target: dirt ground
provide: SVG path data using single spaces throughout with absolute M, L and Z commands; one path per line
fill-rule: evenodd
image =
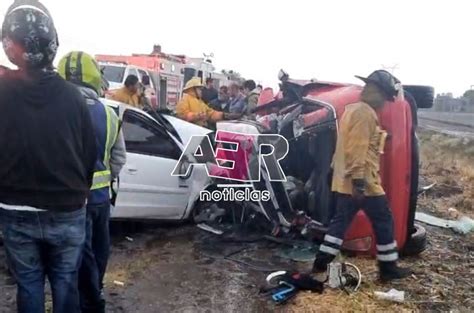
M 257 292 L 263 283 L 266 271 L 295 268 L 303 270 L 310 268 L 311 263 L 292 262 L 278 257 L 279 245 L 264 242 L 236 243 L 219 241 L 190 225 L 163 226 L 149 225 L 143 228 L 115 233 L 109 270 L 105 280 L 108 303 L 108 312 L 138 312 L 142 313 L 167 312 L 392 312 L 408 311 L 452 312 L 469 312 L 474 310 L 474 235 L 459 235 L 448 229 L 442 229 L 424 225 L 429 234 L 429 247 L 419 257 L 403 259 L 401 263 L 414 269 L 415 275 L 404 281 L 384 285 L 377 282 L 377 269 L 373 260 L 361 258 L 349 258 L 349 261 L 359 266 L 363 273 L 363 284 L 360 291 L 350 296 L 341 291 L 325 290 L 324 294 L 301 293 L 287 305 L 278 307 Z M 472 143 L 462 141 L 454 143 L 449 138 L 424 131 L 421 135 L 422 149 L 422 172 L 423 184 L 438 183 L 435 187 L 420 198 L 419 210 L 441 217 L 454 218 L 454 215 L 467 215 L 473 218 L 474 202 L 474 157 L 464 154 Z M 15 286 L 8 283 L 7 275 L 0 271 L 0 312 L 15 312 Z M 375 299 L 373 290 L 387 291 L 392 288 L 405 291 L 406 302 L 395 304 Z M 5 255 L 0 251 L 0 265 Z

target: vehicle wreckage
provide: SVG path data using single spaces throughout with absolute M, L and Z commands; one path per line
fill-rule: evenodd
M 235 170 L 247 174 L 249 165 L 257 159 L 248 146 L 256 148 L 256 143 L 249 142 L 249 135 L 279 134 L 289 142 L 289 153 L 280 163 L 288 179 L 284 182 L 270 181 L 264 172 L 261 179 L 250 184 L 254 190 L 269 190 L 271 195 L 271 201 L 219 202 L 203 202 L 194 210 L 193 217 L 205 229 L 221 234 L 219 226 L 226 222 L 255 226 L 274 231 L 277 224 L 283 228 L 283 232 L 278 232 L 278 236 L 301 237 L 312 240 L 321 240 L 336 208 L 330 186 L 332 174 L 331 165 L 338 132 L 338 122 L 346 106 L 359 100 L 362 87 L 358 85 L 317 81 L 293 80 L 282 70 L 279 76 L 281 90 L 275 95 L 272 89 L 265 89 L 260 96 L 259 105 L 253 113 L 257 115 L 257 121 L 246 120 L 221 122 L 217 124 L 216 146 L 222 148 L 218 151 L 217 160 L 234 160 L 232 144 L 240 144 L 249 149 L 240 157 L 246 160 L 232 165 L 221 163 L 210 168 L 210 175 L 219 178 L 210 189 L 228 188 L 226 184 L 233 183 L 232 188 L 240 188 L 235 183 Z M 378 113 L 382 127 L 389 133 L 381 163 L 381 176 L 394 218 L 395 237 L 402 255 L 415 255 L 426 249 L 426 230 L 414 222 L 417 204 L 419 171 L 419 153 L 416 133 L 418 108 L 428 108 L 433 105 L 434 88 L 426 86 L 404 85 L 400 96 Z M 360 210 L 346 235 L 343 249 L 360 254 L 375 254 L 374 234 L 368 218 Z M 240 170 L 234 166 L 244 163 L 248 166 Z M 223 171 L 232 171 L 225 180 Z M 247 184 L 241 188 L 250 188 Z

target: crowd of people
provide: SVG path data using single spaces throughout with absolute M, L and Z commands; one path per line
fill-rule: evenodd
M 109 256 L 109 224 L 111 208 L 111 184 L 119 175 L 126 162 L 126 149 L 117 111 L 99 101 L 104 94 L 104 82 L 100 68 L 92 56 L 82 51 L 73 51 L 62 57 L 56 70 L 53 66 L 59 43 L 58 36 L 53 20 L 46 7 L 36 0 L 17 0 L 8 8 L 2 27 L 2 41 L 5 52 L 9 59 L 19 69 L 0 68 L 0 186 L 0 222 L 9 266 L 17 285 L 17 308 L 20 313 L 40 313 L 45 311 L 45 278 L 50 281 L 54 313 L 105 312 L 103 281 Z M 387 72 L 377 71 L 367 78 L 362 78 L 366 83 L 360 102 L 349 105 L 342 118 L 334 161 L 333 191 L 337 194 L 337 211 L 314 262 L 313 273 L 325 272 L 329 263 L 336 257 L 343 243 L 344 234 L 361 205 L 373 223 L 377 237 L 377 248 L 381 277 L 388 280 L 406 277 L 411 272 L 397 266 L 397 245 L 393 237 L 393 220 L 379 175 L 366 178 L 366 173 L 377 173 L 379 166 L 379 150 L 387 136 L 380 128 L 375 111 L 396 98 L 398 81 Z M 201 78 L 195 77 L 187 82 L 176 111 L 178 117 L 201 126 L 210 127 L 218 121 L 236 119 L 243 116 L 253 119 L 262 87 L 250 79 L 241 84 L 234 83 L 215 89 L 213 80 L 209 77 L 203 85 Z M 149 77 L 142 77 L 142 81 L 132 75 L 127 77 L 123 88 L 111 94 L 112 99 L 143 109 L 151 106 L 148 101 Z

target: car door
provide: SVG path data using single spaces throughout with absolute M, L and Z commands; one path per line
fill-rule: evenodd
M 178 177 L 171 175 L 180 157 L 182 150 L 173 138 L 155 121 L 146 115 L 134 110 L 126 109 L 122 125 L 127 151 L 127 162 L 120 176 L 120 187 L 117 202 L 117 206 L 114 214 L 114 218 L 161 219 L 180 219 L 184 214 L 188 201 L 190 189 L 186 181 Z

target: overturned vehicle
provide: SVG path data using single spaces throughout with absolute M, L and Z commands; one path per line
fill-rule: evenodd
M 331 165 L 338 133 L 338 123 L 347 105 L 359 101 L 362 87 L 357 85 L 326 82 L 293 80 L 286 73 L 280 71 L 281 91 L 275 95 L 271 89 L 265 89 L 260 96 L 259 106 L 255 110 L 257 121 L 235 121 L 218 123 L 216 139 L 217 143 L 222 149 L 217 151 L 217 159 L 229 160 L 226 154 L 233 153 L 232 144 L 241 144 L 247 148 L 249 139 L 246 135 L 279 134 L 285 138 L 289 146 L 288 155 L 279 162 L 287 179 L 283 183 L 269 179 L 267 169 L 261 164 L 263 175 L 252 182 L 252 189 L 261 191 L 266 190 L 270 192 L 268 201 L 255 201 L 248 203 L 242 203 L 243 208 L 238 209 L 232 204 L 232 220 L 240 219 L 243 224 L 246 219 L 256 218 L 255 211 L 263 216 L 274 235 L 282 235 L 276 223 L 284 228 L 283 234 L 297 233 L 320 241 L 335 211 L 334 195 L 331 191 L 332 170 Z M 384 151 L 381 157 L 381 178 L 393 213 L 395 236 L 402 255 L 416 255 L 426 248 L 426 230 L 413 222 L 417 205 L 419 170 L 419 153 L 416 133 L 418 108 L 430 108 L 433 103 L 434 91 L 433 87 L 404 85 L 402 93 L 394 102 L 387 105 L 378 113 L 382 128 L 387 131 L 388 136 Z M 354 220 L 346 235 L 344 249 L 356 253 L 375 254 L 375 238 L 370 222 L 361 210 Z M 204 205 L 194 214 L 198 222 L 205 220 L 204 216 L 211 216 L 213 220 L 220 214 L 211 214 L 208 206 Z M 238 166 L 243 162 L 234 162 L 229 168 L 232 172 L 231 183 L 238 179 L 239 171 Z M 226 188 L 221 167 L 216 167 L 213 176 L 222 178 L 220 186 Z M 253 156 L 241 156 L 248 165 L 256 161 Z M 245 168 L 242 175 L 245 179 Z

